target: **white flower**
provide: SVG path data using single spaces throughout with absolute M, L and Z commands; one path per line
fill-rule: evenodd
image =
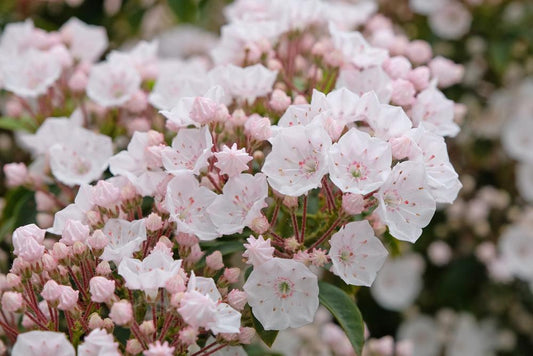
M 347 284 L 369 286 L 373 283 L 377 273 L 384 263 L 388 253 L 379 239 L 375 236 L 374 231 L 367 220 L 352 222 L 347 224 L 332 236 L 330 242 L 331 248 L 328 255 L 331 259 L 333 264 L 332 272 L 342 278 Z
M 373 91 L 364 95 L 361 99 L 361 103 L 365 103 L 363 107 L 369 109 L 365 110 L 364 109 L 366 120 L 365 120 L 373 131 L 375 136 L 384 140 L 388 140 L 408 133 L 412 126 L 412 122 L 401 107 L 393 106 L 385 104 L 378 104 L 378 99 Z
M 112 334 L 109 334 L 103 329 L 98 328 L 93 330 L 84 338 L 83 343 L 78 346 L 78 356 L 120 356 L 121 354 L 119 351 L 117 342 L 115 342 Z
M 327 152 L 331 145 L 331 140 L 328 134 L 322 127 L 315 125 L 310 125 L 305 127 L 299 126 L 284 128 L 271 140 L 272 146 L 272 151 L 266 158 L 262 171 L 267 175 L 269 184 L 276 190 L 283 194 L 290 196 L 299 196 L 306 193 L 310 190 L 321 186 L 321 179 L 327 172 L 328 166 L 327 162 L 328 158 Z
M 109 238 L 109 242 L 105 248 L 101 256 L 102 260 L 115 262 L 117 264 L 124 258 L 128 258 L 132 256 L 134 252 L 140 250 L 142 243 L 147 239 L 145 224 L 144 220 L 136 220 L 131 222 L 126 220 L 118 219 L 109 219 L 102 230 L 105 236 Z
M 60 141 L 51 146 L 48 153 L 52 172 L 57 179 L 63 183 L 72 186 L 91 182 L 98 179 L 107 168 L 109 160 L 113 153 L 112 141 L 110 137 L 96 133 L 80 127 L 71 127 L 69 131 L 64 133 L 64 135 Z
M 403 322 L 398 329 L 398 340 L 406 340 L 410 341 L 413 347 L 413 355 L 435 356 L 439 355 L 442 347 L 442 341 L 440 340 L 438 327 L 434 320 L 427 316 L 421 315 Z
M 386 261 L 382 268 L 379 272 L 371 288 L 371 294 L 379 305 L 389 310 L 400 311 L 410 306 L 418 295 L 422 287 L 422 275 L 424 268 L 424 263 L 422 258 L 418 255 L 414 254 L 410 254 Z
M 217 197 L 216 193 L 200 185 L 192 173 L 180 173 L 168 183 L 165 204 L 170 214 L 172 220 L 177 223 L 178 232 L 180 232 L 197 235 L 200 240 L 212 240 L 220 236 L 215 226 L 206 210 Z
M 460 129 L 458 125 L 453 121 L 454 117 L 454 103 L 445 97 L 443 93 L 434 87 L 429 87 L 417 95 L 416 100 L 412 106 L 411 111 L 411 117 L 416 127 L 417 126 L 422 124 L 426 129 L 439 135 L 452 137 L 456 136 Z
M 432 195 L 438 203 L 452 203 L 455 199 L 462 186 L 458 176 L 449 160 L 446 144 L 443 137 L 427 131 L 422 126 L 412 130 L 408 135 L 413 141 L 417 145 L 410 157 L 411 160 L 420 161 L 424 163 L 428 186 Z
M 60 332 L 44 331 L 31 331 L 29 332 L 19 334 L 11 352 L 11 356 L 75 356 L 75 349 L 67 339 L 65 334 Z
M 207 212 L 220 234 L 228 235 L 242 231 L 245 226 L 250 226 L 255 218 L 261 217 L 261 210 L 268 205 L 265 201 L 268 196 L 268 186 L 265 175 L 259 173 L 255 175 L 245 174 L 241 174 L 228 180 L 223 189 L 223 194 L 217 196 L 213 203 L 207 208 Z
M 449 0 L 436 11 L 432 12 L 428 21 L 431 29 L 436 35 L 446 39 L 459 39 L 469 31 L 472 19 L 470 12 L 461 2 L 453 0 Z
M 246 101 L 249 105 L 253 103 L 257 97 L 262 97 L 267 95 L 272 91 L 272 87 L 277 76 L 277 71 L 272 71 L 268 69 L 261 64 L 250 66 L 243 68 L 230 64 L 228 65 L 215 67 L 209 74 L 214 83 L 221 85 L 232 98 L 242 101 Z
M 73 204 L 69 204 L 68 206 L 54 214 L 54 219 L 53 226 L 47 230 L 54 234 L 61 235 L 67 221 L 70 220 L 76 220 L 84 224 L 88 223 L 86 213 L 93 208 L 92 197 L 92 193 L 93 187 L 83 183 L 78 190 L 76 197 Z
M 3 76 L 3 87 L 21 97 L 34 98 L 46 93 L 48 89 L 60 76 L 62 68 L 60 63 L 56 56 L 52 53 L 38 50 L 31 48 L 14 58 L 6 58 L 6 60 L 2 61 L 0 74 Z
M 378 192 L 377 197 L 379 201 L 377 211 L 382 220 L 389 228 L 391 235 L 400 240 L 414 242 L 420 237 L 422 230 L 430 221 L 436 209 L 436 204 L 434 199 L 426 187 L 426 175 L 424 166 L 416 162 L 410 161 L 406 161 L 396 165 L 393 169 L 387 180 L 382 186 Z
M 329 168 L 330 178 L 335 185 L 345 193 L 366 194 L 378 189 L 385 181 L 390 172 L 392 160 L 391 148 L 388 143 L 378 138 L 373 138 L 368 134 L 355 128 L 352 128 L 340 138 L 338 142 L 331 147 L 329 153 Z
M 213 145 L 212 138 L 208 127 L 206 126 L 199 129 L 194 128 L 188 129 L 180 129 L 177 135 L 172 142 L 172 148 L 166 147 L 161 154 L 163 165 L 167 171 L 173 174 L 186 171 L 190 171 L 195 174 L 199 174 L 200 170 L 208 166 L 208 160 L 211 155 L 211 149 Z
M 533 233 L 531 229 L 520 225 L 513 225 L 507 228 L 499 240 L 499 249 L 501 250 L 502 256 L 510 271 L 515 275 L 521 278 L 529 280 L 533 280 Z
M 141 82 L 141 78 L 136 69 L 132 60 L 128 55 L 115 53 L 117 54 L 111 56 L 104 62 L 94 65 L 91 69 L 88 80 L 87 89 L 87 96 L 103 107 L 112 107 L 119 106 L 126 103 L 139 89 Z
M 508 155 L 515 159 L 526 162 L 533 163 L 533 138 L 531 134 L 533 131 L 533 120 L 532 116 L 520 115 L 515 117 L 507 123 L 503 130 L 502 137 L 502 143 L 504 148 Z
M 153 136 L 161 135 L 152 131 L 148 132 L 141 132 L 135 131 L 126 151 L 122 151 L 115 155 L 109 159 L 110 171 L 116 176 L 126 176 L 142 195 L 153 195 L 157 187 L 168 174 L 157 167 L 153 167 L 150 163 L 149 147 L 156 145 L 162 142 L 162 137 L 153 142 Z
M 381 66 L 372 66 L 361 70 L 349 67 L 345 67 L 341 69 L 336 84 L 336 88 L 346 87 L 346 88 L 360 96 L 363 96 L 366 92 L 374 91 L 381 103 L 387 103 L 390 101 L 392 93 L 391 80 Z
M 248 169 L 248 162 L 254 158 L 247 154 L 245 148 L 237 149 L 237 144 L 234 142 L 231 148 L 225 145 L 222 147 L 222 151 L 218 152 L 214 154 L 217 160 L 215 166 L 220 169 L 221 174 L 227 174 L 230 178 L 239 175 L 243 171 Z
M 147 257 L 142 260 L 130 258 L 123 258 L 118 267 L 118 273 L 123 277 L 126 282 L 126 287 L 135 290 L 143 290 L 147 295 L 156 296 L 158 288 L 165 287 L 166 282 L 179 273 L 182 260 L 174 260 L 171 250 L 166 248 L 163 244 L 158 244 Z
M 99 26 L 89 25 L 73 17 L 68 20 L 61 28 L 60 31 L 69 46 L 69 49 L 73 57 L 84 62 L 94 62 L 101 56 L 108 46 L 108 38 L 104 27 Z
M 479 323 L 476 321 L 473 315 L 465 313 L 461 313 L 458 317 L 452 331 L 451 339 L 446 346 L 446 356 L 461 356 L 465 355 L 474 356 L 481 356 L 494 355 L 497 342 L 496 340 L 497 336 L 495 331 L 489 324 Z
M 311 323 L 313 320 L 319 304 L 317 277 L 302 263 L 287 259 L 274 258 L 254 268 L 243 287 L 247 295 L 248 302 L 254 315 L 261 323 L 265 330 L 282 330 L 289 327 L 296 328 Z

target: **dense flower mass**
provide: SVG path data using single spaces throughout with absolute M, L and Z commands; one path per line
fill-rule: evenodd
M 17 133 L 19 143 L 33 155 L 29 166 L 15 162 L 4 167 L 9 187 L 23 186 L 36 192 L 39 226 L 32 224 L 16 227 L 12 238 L 15 258 L 1 288 L 3 313 L 0 323 L 14 355 L 75 355 L 105 355 L 242 354 L 256 332 L 267 342 L 271 331 L 303 327 L 320 317 L 320 302 L 338 318 L 327 292 L 329 286 L 356 307 L 352 296 L 331 284 L 372 287 L 371 292 L 382 306 L 395 311 L 409 305 L 419 292 L 424 263 L 414 254 L 386 261 L 389 251 L 395 256 L 399 241 L 416 242 L 440 205 L 454 202 L 462 185 L 449 159 L 445 138 L 458 135 L 457 105 L 440 91 L 460 81 L 463 67 L 441 57 L 434 57 L 424 41 L 409 41 L 376 11 L 374 2 L 264 1 L 237 0 L 226 8 L 227 23 L 211 50 L 175 58 L 159 58 L 157 40 L 111 51 L 99 62 L 109 43 L 104 30 L 72 18 L 57 32 L 44 32 L 29 21 L 7 25 L 0 42 L 1 83 L 15 118 L 31 120 L 31 133 Z M 525 256 L 513 249 L 517 243 L 527 246 L 526 238 L 511 228 L 501 250 L 507 260 L 515 261 L 513 273 L 522 278 L 532 278 L 520 262 Z M 323 324 L 328 343 L 336 354 L 351 354 L 356 346 L 335 323 Z M 413 1 L 423 14 L 439 9 Z M 406 40 L 405 48 L 394 48 L 398 39 Z M 524 153 L 510 145 L 510 150 L 520 158 Z M 461 10 L 449 8 L 449 18 Z M 357 327 L 363 340 L 362 320 Z M 456 35 L 442 30 L 443 37 Z M 517 121 L 517 130 L 527 123 Z

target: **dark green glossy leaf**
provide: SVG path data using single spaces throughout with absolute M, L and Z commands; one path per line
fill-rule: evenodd
M 353 299 L 348 296 L 343 290 L 335 286 L 325 282 L 319 282 L 319 297 L 320 303 L 330 311 L 345 332 L 353 347 L 356 354 L 360 355 L 361 353 L 364 342 L 364 326 L 361 314 Z
M 257 333 L 263 342 L 269 347 L 271 347 L 275 340 L 277 336 L 279 331 L 277 330 L 264 330 L 264 329 L 261 323 L 252 315 L 254 327 Z
M 0 128 L 3 129 L 13 131 L 23 131 L 34 132 L 36 128 L 34 123 L 32 122 L 30 118 L 18 118 L 4 117 L 0 117 Z

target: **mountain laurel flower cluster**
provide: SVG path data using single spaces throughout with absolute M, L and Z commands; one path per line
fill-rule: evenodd
M 8 92 L 9 115 L 23 123 L 24 130 L 17 133 L 20 144 L 32 154 L 33 164 L 11 163 L 4 167 L 8 185 L 35 191 L 39 223 L 18 227 L 13 233 L 14 261 L 9 274 L 1 277 L 2 328 L 13 355 L 117 355 L 203 355 L 242 354 L 256 333 L 266 341 L 270 331 L 300 327 L 313 322 L 320 303 L 327 304 L 332 293 L 341 293 L 357 309 L 352 296 L 333 285 L 371 286 L 388 255 L 387 246 L 418 240 L 440 204 L 453 202 L 462 186 L 448 158 L 445 137 L 454 137 L 459 131 L 453 103 L 439 89 L 457 82 L 463 72 L 442 70 L 442 60 L 432 59 L 431 47 L 423 41 L 410 42 L 369 2 L 349 3 L 321 1 L 259 1 L 253 7 L 248 0 L 238 0 L 224 11 L 228 21 L 212 51 L 185 58 L 159 58 L 157 41 L 141 42 L 129 50 L 113 50 L 98 62 L 108 45 L 104 30 L 73 18 L 57 32 L 46 33 L 29 21 L 7 25 L 0 42 L 1 87 Z M 350 338 L 353 349 L 362 347 Z

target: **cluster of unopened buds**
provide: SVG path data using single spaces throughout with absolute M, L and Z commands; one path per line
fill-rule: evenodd
M 454 136 L 459 130 L 454 118 L 460 110 L 438 90 L 461 79 L 455 64 L 441 58 L 433 58 L 427 43 L 403 41 L 401 48 L 390 47 L 403 36 L 394 33 L 391 23 L 381 16 L 372 17 L 374 4 L 312 1 L 285 1 L 261 2 L 237 1 L 226 10 L 229 22 L 212 54 L 186 59 L 157 59 L 157 42 L 141 43 L 129 51 L 111 51 L 103 62 L 93 63 L 107 47 L 105 32 L 72 19 L 59 32 L 45 33 L 28 22 L 8 25 L 1 39 L 2 86 L 13 93 L 6 105 L 9 116 L 16 117 L 36 133 L 17 133 L 20 144 L 34 155 L 33 165 L 11 164 L 3 167 L 10 185 L 35 189 L 40 227 L 32 224 L 16 228 L 12 237 L 15 258 L 10 272 L 2 281 L 2 313 L 0 323 L 14 355 L 73 355 L 76 346 L 80 355 L 127 354 L 162 355 L 182 354 L 209 355 L 226 348 L 240 355 L 258 329 L 271 330 L 293 329 L 312 322 L 319 304 L 319 277 L 329 271 L 347 284 L 370 287 L 388 254 L 382 238 L 416 242 L 440 203 L 452 203 L 462 185 L 449 161 L 444 136 Z M 365 33 L 348 31 L 365 24 Z M 49 117 L 74 112 L 70 117 Z

